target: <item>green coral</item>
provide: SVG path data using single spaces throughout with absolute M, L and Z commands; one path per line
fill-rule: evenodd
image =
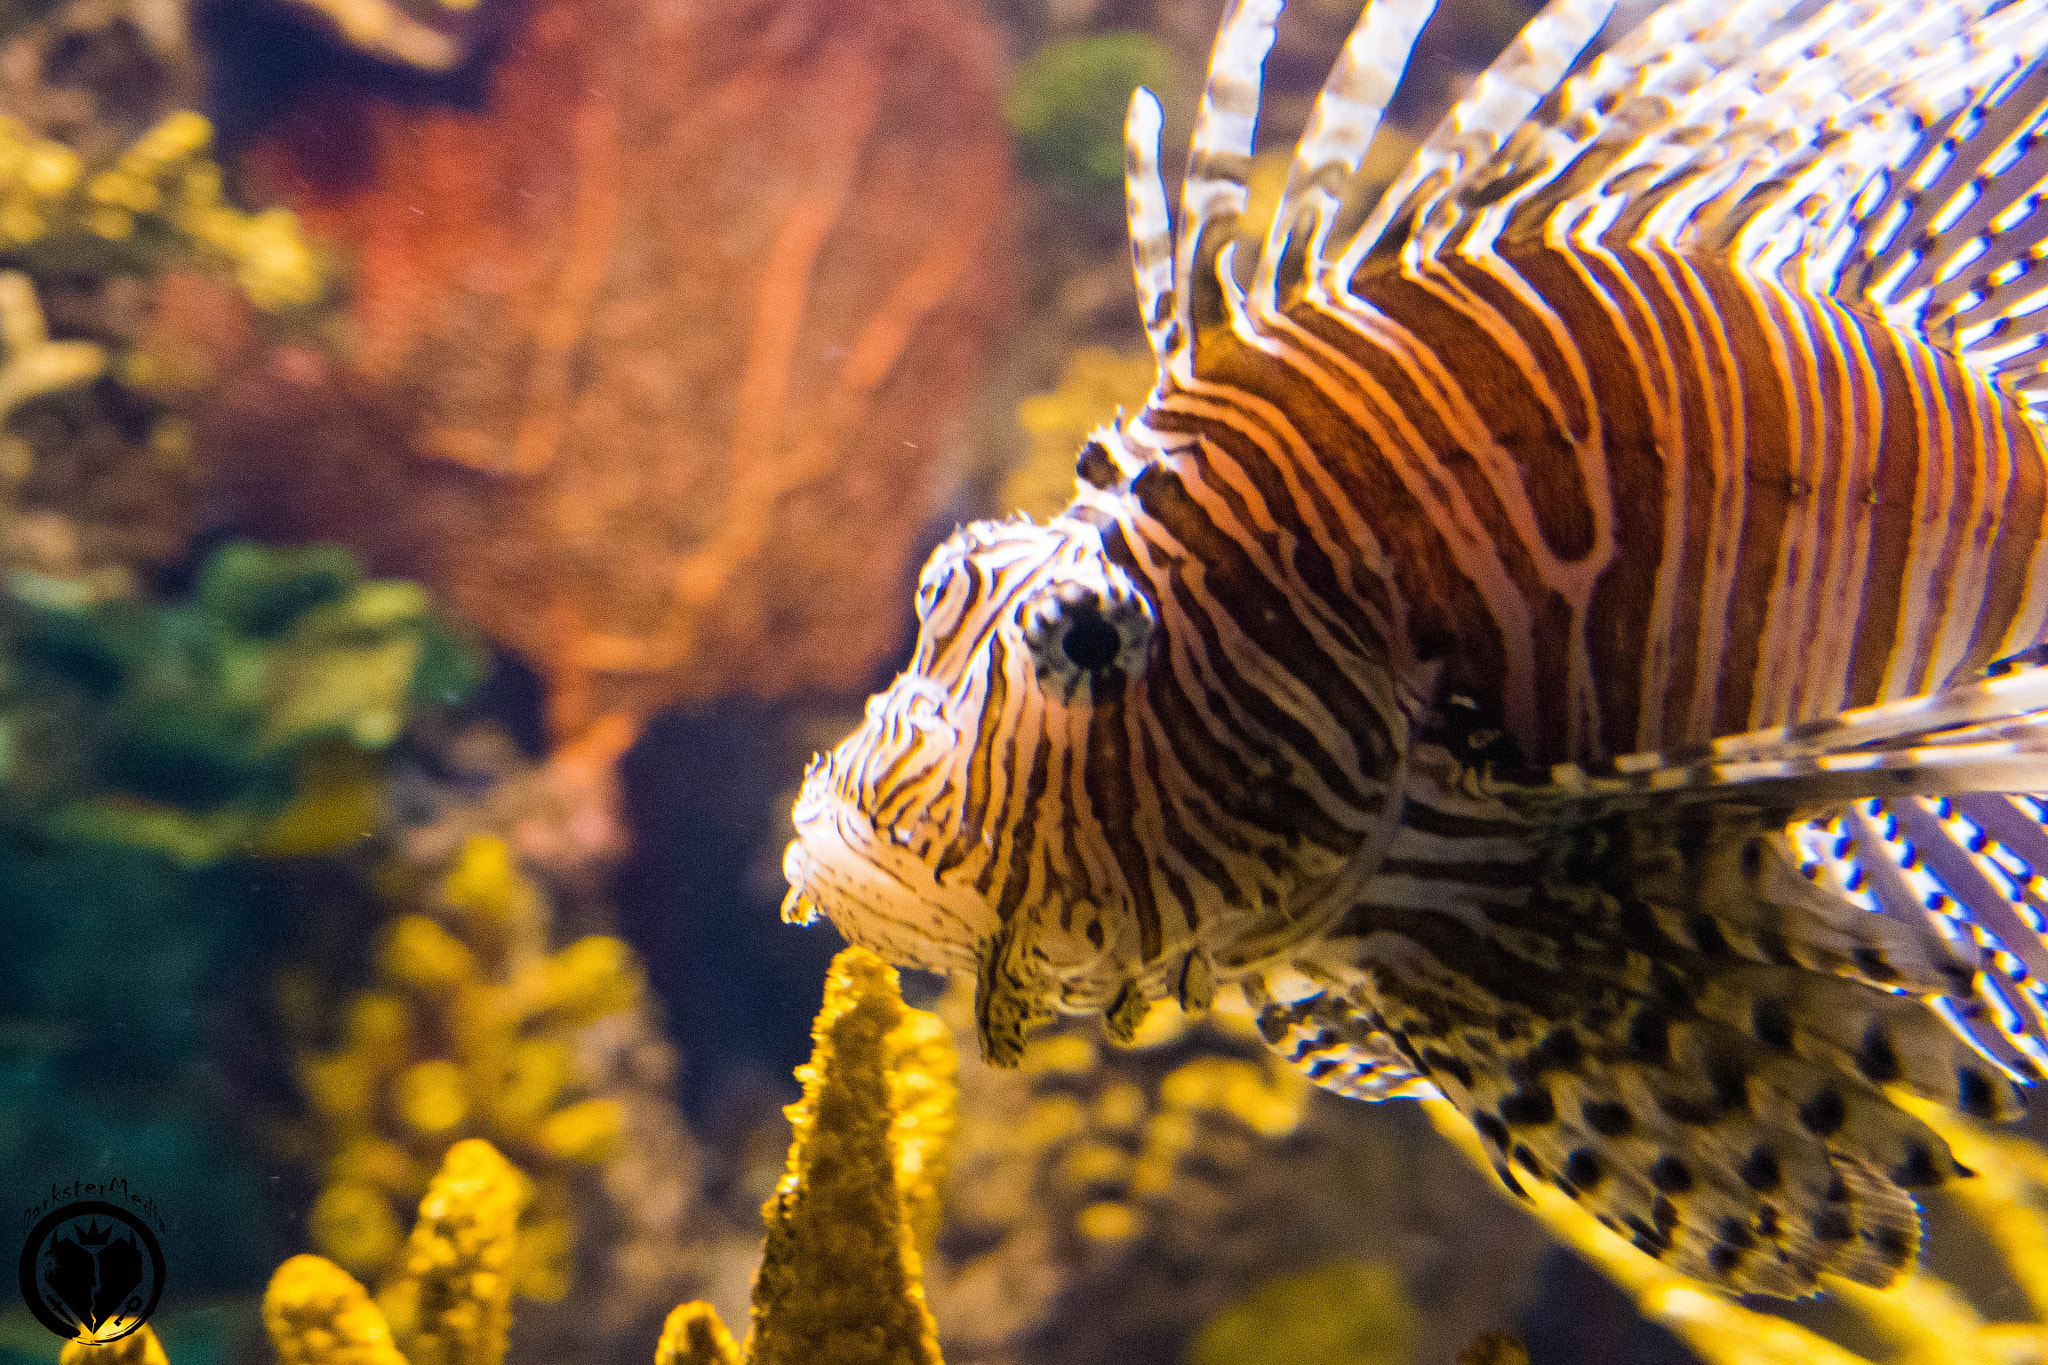
M 1131 93 L 1141 85 L 1157 90 L 1172 84 L 1175 63 L 1165 46 L 1147 33 L 1125 30 L 1051 44 L 1037 51 L 1017 72 L 1006 97 L 1005 114 L 1026 171 L 1092 194 L 1110 193 L 1121 187 L 1124 163 L 1124 124 Z
M 236 542 L 207 558 L 190 597 L 182 601 L 94 600 L 72 581 L 17 570 L 5 583 L 4 604 L 9 619 L 8 674 L 0 690 L 0 776 L 15 817 L 56 838 L 153 846 L 191 864 L 262 844 L 271 823 L 286 815 L 308 775 L 351 771 L 337 755 L 386 747 L 421 704 L 457 699 L 481 674 L 476 652 L 431 613 L 424 592 L 408 581 L 364 579 L 349 552 L 329 545 L 277 550 Z

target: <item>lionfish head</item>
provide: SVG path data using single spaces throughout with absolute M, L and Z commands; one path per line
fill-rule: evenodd
M 1129 573 L 1107 560 L 1092 527 L 1060 517 L 1048 526 L 1020 519 L 967 525 L 935 551 L 920 577 L 917 602 L 920 632 L 912 664 L 868 703 L 861 727 L 832 751 L 813 760 L 793 814 L 798 833 L 783 864 L 792 889 L 785 915 L 807 919 L 820 910 L 849 938 L 904 963 L 939 968 L 967 965 L 1020 907 L 1073 927 L 1042 944 L 1063 975 L 1084 975 L 1111 950 L 1109 925 L 1121 917 L 1087 867 L 1113 857 L 1100 831 L 1104 816 L 1080 791 L 1126 757 L 1113 752 L 1106 733 L 1146 665 L 1155 619 L 1146 594 Z
M 794 812 L 797 836 L 785 855 L 786 917 L 803 922 L 822 912 L 850 939 L 905 965 L 977 968 L 984 1051 L 1001 1061 L 1020 1048 L 1024 1023 L 1047 1012 L 1105 1012 L 1114 1031 L 1134 1026 L 1147 1000 L 1176 994 L 1186 1006 L 1205 1005 L 1215 984 L 1313 931 L 1333 885 L 1370 839 L 1365 815 L 1340 839 L 1302 838 L 1286 773 L 1314 766 L 1272 749 L 1252 761 L 1260 790 L 1235 788 L 1225 775 L 1239 760 L 1196 744 L 1185 661 L 1175 658 L 1160 617 L 1175 587 L 1153 558 L 1134 554 L 1116 521 L 1067 513 L 1042 526 L 1027 519 L 969 525 L 934 553 L 918 584 L 919 638 L 911 665 L 868 704 L 863 724 L 835 750 L 812 761 Z

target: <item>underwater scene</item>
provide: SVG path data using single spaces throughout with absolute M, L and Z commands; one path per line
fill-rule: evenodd
M 2048 627 L 2048 67 L 2048 0 L 277 0 L 0 0 L 0 1201 L 18 1274 L 0 1287 L 0 1365 L 2048 1365 Z

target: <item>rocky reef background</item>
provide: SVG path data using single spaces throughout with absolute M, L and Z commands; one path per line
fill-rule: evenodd
M 781 924 L 779 858 L 804 757 L 837 740 L 909 644 L 915 567 L 959 519 L 1063 505 L 1082 434 L 1150 386 L 1123 235 L 1120 122 L 1135 83 L 1166 100 L 1168 147 L 1184 142 L 1219 5 L 1200 0 L 23 0 L 0 7 L 0 1208 L 12 1216 L 68 1181 L 123 1178 L 159 1203 L 173 1283 L 153 1327 L 179 1365 L 271 1361 L 259 1296 L 287 1256 L 320 1254 L 301 1290 L 404 1298 L 413 1216 L 454 1150 L 516 1168 L 498 1205 L 511 1362 L 679 1359 L 684 1299 L 743 1322 L 762 1245 L 760 1206 L 791 1191 L 787 1118 L 836 937 Z M 1641 1286 L 1567 1248 L 1474 1169 L 1416 1105 L 1341 1102 L 1279 1066 L 1237 1018 L 1189 1021 L 1161 1009 L 1130 1048 L 1078 1023 L 1047 1031 L 1019 1073 L 961 1060 L 951 1158 L 911 1203 L 937 1345 L 953 1362 L 1448 1363 L 1484 1332 L 1515 1332 L 1542 1362 L 1735 1361 Z M 1428 29 L 1375 161 L 1387 171 L 1534 9 L 1518 0 L 1451 0 Z M 1276 194 L 1288 149 L 1356 8 L 1349 0 L 1294 0 L 1273 53 L 1255 194 Z M 2032 1320 L 2035 1282 L 1990 1215 L 1936 1205 L 1936 1268 L 1994 1322 Z M 1790 1314 L 1875 1359 L 1910 1358 L 1907 1328 L 1826 1304 Z M 18 1309 L 0 1310 L 0 1359 L 54 1361 L 57 1342 Z M 906 993 L 968 1036 L 959 984 L 914 978 Z

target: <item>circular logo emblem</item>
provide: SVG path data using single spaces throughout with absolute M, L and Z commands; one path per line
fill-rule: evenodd
M 106 1343 L 127 1335 L 145 1322 L 157 1305 L 165 1278 L 165 1262 L 158 1239 L 142 1220 L 116 1204 L 88 1199 L 65 1204 L 49 1212 L 32 1228 L 19 1259 L 19 1286 L 28 1308 L 43 1325 L 60 1337 Z

